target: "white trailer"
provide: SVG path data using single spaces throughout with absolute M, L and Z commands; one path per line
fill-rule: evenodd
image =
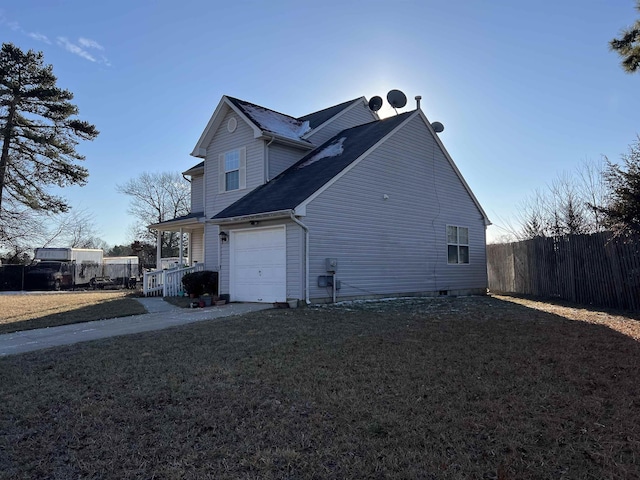
M 74 262 L 78 264 L 85 263 L 94 263 L 101 264 L 103 260 L 103 250 L 101 249 L 64 248 L 35 248 L 34 260 L 47 261 Z
M 122 286 L 129 288 L 135 287 L 139 276 L 139 258 L 136 256 L 121 256 L 117 257 L 104 257 L 103 264 L 102 279 L 96 282 L 96 286 L 99 288 L 109 285 Z
M 71 288 L 90 284 L 101 272 L 103 261 L 103 251 L 99 249 L 59 248 L 35 248 L 34 263 L 27 272 L 27 277 L 30 288 L 37 289 L 43 288 L 47 289 L 51 288 L 57 290 L 64 288 Z

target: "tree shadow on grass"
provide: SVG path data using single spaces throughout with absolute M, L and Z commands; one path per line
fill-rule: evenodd
M 610 315 L 623 316 L 630 319 L 640 320 L 640 312 L 636 311 L 618 309 L 595 305 L 575 303 L 570 301 L 554 297 L 539 297 L 531 295 L 512 293 L 489 292 L 490 296 L 508 297 L 516 299 L 525 300 L 535 302 L 540 302 L 561 307 L 565 307 L 569 308 L 587 310 L 594 312 L 600 312 Z
M 112 318 L 123 317 L 147 313 L 147 311 L 141 303 L 132 298 L 118 298 L 108 300 L 92 305 L 85 306 L 75 309 L 53 314 L 46 315 L 36 318 L 4 324 L 0 324 L 0 334 L 13 333 L 13 332 L 65 325 Z

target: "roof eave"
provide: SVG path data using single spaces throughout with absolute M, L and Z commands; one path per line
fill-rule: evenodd
M 183 172 L 182 171 L 182 175 L 186 175 L 191 176 L 199 174 L 204 173 L 204 166 L 199 166 L 201 167 L 193 168 L 189 169 Z
M 291 209 L 259 213 L 223 218 L 218 219 L 214 218 L 208 220 L 208 223 L 222 225 L 226 224 L 243 223 L 251 221 L 280 219 L 283 218 L 290 218 L 291 214 L 294 211 Z
M 257 139 L 268 140 L 274 140 L 281 144 L 283 144 L 309 150 L 316 148 L 317 147 L 305 140 L 298 140 L 287 137 L 268 131 L 262 131 L 260 135 L 256 137 Z
M 166 228 L 177 228 L 191 226 L 196 226 L 204 224 L 207 218 L 203 215 L 202 216 L 194 217 L 176 220 L 170 220 L 154 224 L 151 224 L 146 227 L 149 229 L 167 231 L 172 231 Z

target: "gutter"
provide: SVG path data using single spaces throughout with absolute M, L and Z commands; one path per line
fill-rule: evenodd
M 286 218 L 290 217 L 291 209 L 285 210 L 261 213 L 256 214 L 233 217 L 218 219 L 213 218 L 208 220 L 208 223 L 216 224 L 221 225 L 226 224 L 241 223 L 250 221 L 255 220 L 268 220 L 275 219 Z
M 312 150 L 317 147 L 307 141 L 294 139 L 282 136 L 269 131 L 261 131 L 262 135 L 256 138 L 264 140 L 269 140 L 273 141 L 274 139 L 283 144 L 293 146 L 299 148 L 308 150 Z
M 305 234 L 305 265 L 304 269 L 305 275 L 305 302 L 307 306 L 310 305 L 309 290 L 309 273 L 308 269 L 309 261 L 309 228 L 295 217 L 295 211 L 290 209 L 290 219 L 304 230 Z

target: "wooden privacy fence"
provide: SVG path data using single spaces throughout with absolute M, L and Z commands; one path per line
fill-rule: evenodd
M 571 235 L 559 237 L 541 237 L 516 243 L 487 245 L 487 253 L 489 290 L 496 293 L 514 293 L 545 297 L 553 297 L 587 305 L 640 311 L 640 237 L 614 238 L 609 231 L 587 235 Z

